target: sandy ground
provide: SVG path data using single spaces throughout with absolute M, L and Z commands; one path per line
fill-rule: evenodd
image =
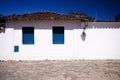
M 120 80 L 120 60 L 78 60 L 60 61 L 56 61 L 58 60 L 53 61 L 47 60 L 43 60 L 45 61 L 0 61 L 0 80 Z

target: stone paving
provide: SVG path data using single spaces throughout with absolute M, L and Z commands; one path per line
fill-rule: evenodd
M 41 61 L 0 61 L 0 80 L 120 80 L 120 60 L 68 60 L 64 61 L 50 60 L 45 60 Z

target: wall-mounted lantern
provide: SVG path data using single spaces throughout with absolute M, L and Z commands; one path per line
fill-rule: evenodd
M 81 38 L 84 42 L 85 41 L 87 34 L 86 35 L 85 31 L 88 26 L 88 19 L 83 19 L 82 22 L 84 23 L 82 35 L 81 33 Z
M 5 30 L 5 26 L 6 20 L 4 16 L 0 16 L 0 33 L 3 32 L 4 34 Z
M 5 30 L 5 26 L 6 20 L 5 16 L 1 16 L 0 14 L 0 33 L 3 32 L 4 34 Z
M 4 28 L 5 27 L 0 27 L 0 30 L 3 30 Z
M 87 36 L 85 32 L 83 31 L 81 35 L 81 38 L 84 42 L 86 38 L 86 36 Z
M 0 33 L 5 31 L 5 28 L 2 26 L 0 26 Z

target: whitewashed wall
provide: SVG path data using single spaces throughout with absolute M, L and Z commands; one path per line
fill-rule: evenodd
M 76 58 L 81 59 L 120 59 L 120 21 L 119 23 L 113 22 L 91 22 L 88 27 L 90 28 L 88 29 L 86 29 L 85 33 L 87 34 L 86 38 L 87 39 L 83 42 L 80 37 L 78 37 L 82 32 L 82 30 L 80 29 L 75 29 L 75 32 L 74 30 L 75 35 L 73 36 L 75 36 L 74 40 L 75 44 L 74 44 L 76 47 L 75 52 Z
M 80 28 L 84 26 L 80 21 L 17 21 L 11 22 L 13 21 L 6 23 L 6 29 L 5 33 L 1 33 L 0 36 L 0 60 L 33 60 L 52 59 L 120 59 L 120 21 L 119 23 L 113 22 L 90 22 L 88 27 L 90 27 L 85 31 L 87 35 L 85 41 L 82 41 L 81 36 L 83 29 Z M 64 34 L 65 44 L 63 45 L 56 45 L 52 44 L 52 27 L 55 26 L 64 26 L 65 30 Z M 22 27 L 28 27 L 35 27 L 34 36 L 36 37 L 34 38 L 35 44 L 33 45 L 23 45 L 22 42 Z M 14 46 L 17 45 L 19 46 L 19 52 L 14 52 Z M 103 28 L 103 27 L 107 27 L 108 28 Z M 14 30 L 13 28 L 14 26 Z
M 13 28 L 7 28 L 5 31 L 5 33 L 0 33 L 0 60 L 9 60 L 13 59 Z

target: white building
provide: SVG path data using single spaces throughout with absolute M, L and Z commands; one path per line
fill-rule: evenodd
M 83 36 L 83 28 L 85 27 L 84 23 L 85 23 L 81 18 L 69 15 L 65 15 L 51 12 L 38 12 L 36 13 L 27 14 L 19 15 L 13 15 L 9 16 L 6 18 L 5 31 L 4 33 L 0 32 L 0 60 L 34 60 L 53 59 L 120 59 L 120 22 L 88 22 L 88 25 L 85 31 L 85 33 Z M 86 37 L 85 39 L 85 35 L 86 33 Z

